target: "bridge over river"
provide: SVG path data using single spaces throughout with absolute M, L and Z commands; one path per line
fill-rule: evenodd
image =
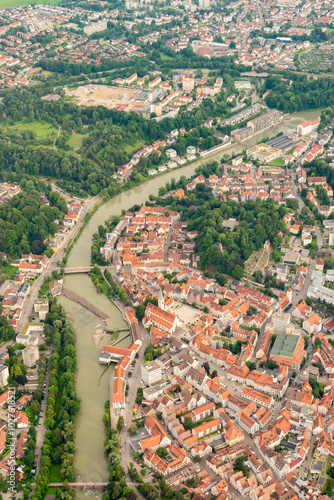
M 82 482 L 78 483 L 68 483 L 67 485 L 70 487 L 105 487 L 109 484 L 107 483 L 85 483 Z M 66 485 L 63 483 L 49 483 L 48 486 L 51 487 L 62 487 Z
M 70 267 L 65 268 L 64 273 L 67 274 L 78 274 L 89 273 L 90 270 L 93 269 L 93 266 L 88 266 L 84 267 L 76 267 L 68 268 Z

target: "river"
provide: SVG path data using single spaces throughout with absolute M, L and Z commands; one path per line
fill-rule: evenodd
M 104 428 L 102 422 L 105 402 L 108 398 L 108 381 L 112 368 L 110 368 L 102 378 L 99 386 L 98 382 L 100 375 L 104 368 L 98 364 L 98 356 L 103 344 L 109 343 L 110 339 L 106 337 L 95 347 L 92 336 L 95 326 L 102 322 L 95 315 L 65 297 L 59 298 L 73 321 L 76 336 L 78 360 L 77 389 L 78 395 L 81 399 L 80 409 L 76 422 L 76 448 L 75 463 L 77 470 L 77 480 L 87 482 L 105 482 L 108 478 L 107 463 L 104 453 Z M 320 110 L 314 110 L 310 112 L 301 112 L 291 115 L 291 119 L 259 134 L 241 144 L 236 144 L 217 154 L 152 179 L 109 200 L 100 207 L 90 220 L 70 253 L 67 267 L 90 266 L 90 257 L 91 239 L 98 226 L 112 215 L 119 215 L 123 209 L 127 209 L 135 204 L 141 204 L 148 199 L 149 194 L 157 195 L 159 188 L 172 178 L 179 179 L 181 175 L 192 176 L 196 167 L 203 163 L 220 159 L 225 154 L 232 156 L 240 153 L 245 149 L 257 143 L 265 137 L 271 137 L 296 126 L 304 120 L 309 119 L 313 120 L 320 115 Z M 124 320 L 116 307 L 103 295 L 97 293 L 88 275 L 65 275 L 64 286 L 87 299 L 111 317 L 107 322 L 109 326 L 117 329 L 125 326 Z M 76 499 L 92 499 L 100 497 L 98 491 L 76 491 Z M 125 347 L 129 345 L 131 339 L 126 339 L 118 345 Z

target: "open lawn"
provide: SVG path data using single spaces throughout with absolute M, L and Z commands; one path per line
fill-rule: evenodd
M 223 342 L 231 343 L 232 342 L 233 344 L 234 339 L 231 337 L 232 338 L 220 336 L 216 336 L 212 338 L 215 340 L 219 340 Z
M 55 495 L 58 489 L 59 491 L 59 488 L 55 487 L 48 487 L 46 493 L 49 495 Z
M 129 154 L 133 153 L 142 148 L 143 145 L 144 147 L 145 141 L 142 139 L 138 139 L 133 145 L 131 144 L 127 144 L 123 146 L 124 151 L 128 154 Z
M 20 6 L 28 5 L 33 3 L 36 4 L 44 4 L 57 5 L 62 0 L 10 0 L 0 0 L 0 9 L 12 8 Z
M 268 165 L 273 166 L 279 166 L 283 167 L 285 165 L 284 158 L 280 157 L 278 158 L 277 158 L 268 163 Z
M 159 52 L 162 60 L 168 60 L 172 59 L 172 57 L 160 51 Z
M 120 147 L 125 153 L 131 155 L 142 148 L 145 144 L 145 142 L 143 139 L 139 139 L 134 142 L 134 144 L 121 144 Z M 97 158 L 101 158 L 105 149 L 106 148 L 103 148 L 99 150 L 97 154 L 96 153 Z
M 85 137 L 87 137 L 88 134 L 83 134 L 75 133 L 77 134 L 72 134 L 69 138 L 67 142 L 67 144 L 73 148 L 74 149 L 80 148 L 82 146 L 82 142 Z
M 49 483 L 57 483 L 62 482 L 62 478 L 60 474 L 61 466 L 60 464 L 53 464 L 51 467 L 51 469 L 49 479 Z
M 54 126 L 48 123 L 38 121 L 34 120 L 36 121 L 25 123 L 21 122 L 17 122 L 16 124 L 11 127 L 18 131 L 23 130 L 28 130 L 32 131 L 37 139 L 44 139 L 50 135 L 54 138 L 57 134 L 57 131 Z

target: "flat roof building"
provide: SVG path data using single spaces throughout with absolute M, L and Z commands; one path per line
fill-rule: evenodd
M 141 367 L 141 377 L 142 379 L 146 384 L 150 386 L 157 383 L 159 381 L 161 381 L 162 377 L 162 368 L 155 361 L 151 361 L 151 362 L 143 364 Z
M 277 334 L 273 347 L 270 353 L 270 357 L 273 361 L 279 365 L 284 365 L 288 366 L 292 368 L 299 368 L 302 361 L 307 352 L 304 349 L 305 341 L 301 336 L 292 334 Z

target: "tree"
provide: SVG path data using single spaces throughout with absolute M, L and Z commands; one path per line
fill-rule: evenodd
M 129 433 L 132 437 L 134 435 L 138 432 L 138 428 L 135 424 L 131 424 L 129 428 Z
M 205 370 L 208 376 L 210 373 L 210 366 L 208 362 L 204 362 L 202 365 L 202 366 Z
M 15 379 L 20 376 L 22 375 L 22 371 L 20 366 L 17 364 L 16 364 L 12 366 L 10 371 L 10 375 Z
M 161 458 L 166 457 L 167 453 L 167 451 L 166 447 L 159 447 L 157 450 L 157 455 Z
M 247 360 L 246 365 L 249 369 L 251 371 L 256 370 L 257 366 L 256 368 L 256 364 L 257 363 L 248 361 Z
M 199 462 L 201 459 L 200 455 L 196 454 L 194 457 L 194 461 L 197 462 Z
M 121 431 L 124 425 L 124 417 L 121 415 L 118 419 L 117 424 L 117 428 L 118 432 L 122 432 Z
M 145 314 L 145 306 L 143 304 L 139 304 L 139 305 L 135 307 L 135 311 L 136 315 L 140 321 L 141 320 L 142 320 Z
M 315 349 L 317 349 L 321 348 L 321 341 L 319 337 L 316 337 L 315 342 L 314 340 L 314 345 Z
M 268 368 L 273 370 L 279 367 L 278 366 L 272 359 L 269 359 L 268 363 L 267 364 Z
M 133 490 L 126 492 L 126 500 L 138 500 L 138 498 Z
M 161 495 L 167 498 L 173 498 L 173 490 L 170 484 L 168 484 L 164 478 L 159 480 L 159 484 L 161 493 Z
M 241 279 L 243 276 L 244 271 L 242 267 L 239 265 L 235 265 L 232 271 L 231 275 L 238 280 L 242 280 Z
M 245 477 L 249 477 L 249 468 L 243 463 L 247 460 L 247 456 L 246 455 L 242 455 L 242 456 L 237 458 L 235 462 L 234 468 L 233 468 L 235 473 L 236 472 L 241 471 Z
M 191 417 L 186 417 L 184 421 L 183 425 L 186 431 L 187 430 L 192 430 L 193 426 L 193 423 Z
M 262 271 L 260 270 L 256 270 L 253 274 L 255 281 L 259 283 L 262 283 L 263 275 Z

